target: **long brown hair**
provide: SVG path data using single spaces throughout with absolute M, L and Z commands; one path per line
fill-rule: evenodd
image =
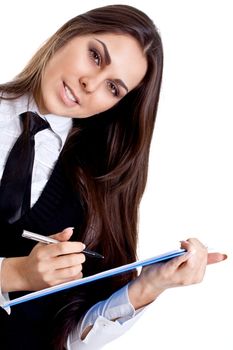
M 135 261 L 136 257 L 137 239 L 138 212 L 140 201 L 146 185 L 150 145 L 157 111 L 162 76 L 163 60 L 163 50 L 160 36 L 152 20 L 145 14 L 136 8 L 125 5 L 110 5 L 89 11 L 68 21 L 39 49 L 25 68 L 13 81 L 0 85 L 0 90 L 9 94 L 15 98 L 27 93 L 32 93 L 35 97 L 40 91 L 40 84 L 44 68 L 51 57 L 73 37 L 94 33 L 117 33 L 130 35 L 136 39 L 143 50 L 148 62 L 148 67 L 145 77 L 139 86 L 125 96 L 119 103 L 109 110 L 95 116 L 83 119 L 74 119 L 74 126 L 70 134 L 63 152 L 63 161 L 68 174 L 74 174 L 71 179 L 74 185 L 78 190 L 85 213 L 83 224 L 80 228 L 79 240 L 85 242 L 88 248 L 97 250 L 105 256 L 104 261 L 98 264 L 89 266 L 85 262 L 84 273 L 94 273 L 99 271 Z M 136 272 L 120 276 L 76 290 L 76 295 L 58 315 L 60 330 L 56 338 L 56 349 L 62 349 L 69 333 L 73 329 L 84 312 L 94 303 L 107 297 L 115 290 L 136 277 Z

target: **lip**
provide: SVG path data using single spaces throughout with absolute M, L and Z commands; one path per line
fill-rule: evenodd
M 75 94 L 73 90 L 67 83 L 63 81 L 62 84 L 61 92 L 60 95 L 62 99 L 63 103 L 69 107 L 73 107 L 79 105 L 80 105 L 80 101 L 78 96 Z M 68 98 L 65 90 L 65 86 L 67 86 L 70 90 L 74 96 L 76 100 L 77 101 L 73 101 Z

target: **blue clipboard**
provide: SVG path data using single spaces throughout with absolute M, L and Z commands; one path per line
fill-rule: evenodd
M 159 255 L 143 260 L 141 260 L 108 270 L 80 279 L 64 283 L 38 291 L 29 293 L 21 297 L 16 298 L 9 301 L 2 305 L 3 308 L 6 309 L 15 305 L 45 296 L 61 291 L 81 285 L 92 282 L 119 274 L 141 267 L 169 260 L 176 257 L 183 255 L 186 251 L 185 249 L 180 249 L 172 251 Z

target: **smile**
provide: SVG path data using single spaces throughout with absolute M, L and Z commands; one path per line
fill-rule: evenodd
M 63 81 L 64 90 L 66 98 L 70 101 L 77 104 L 80 104 L 79 101 L 78 97 L 77 97 L 69 86 L 67 86 Z

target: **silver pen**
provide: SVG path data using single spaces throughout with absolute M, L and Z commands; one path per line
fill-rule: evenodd
M 24 229 L 22 236 L 22 237 L 26 238 L 39 242 L 46 244 L 57 243 L 61 242 L 57 240 L 50 237 L 45 236 L 38 234 L 25 230 Z M 81 252 L 89 256 L 97 258 L 104 258 L 104 256 L 96 252 L 85 249 Z

